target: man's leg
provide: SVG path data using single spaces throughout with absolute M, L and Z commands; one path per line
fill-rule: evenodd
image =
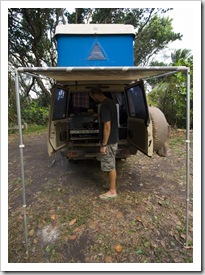
M 108 172 L 109 178 L 109 184 L 110 188 L 108 192 L 109 193 L 113 195 L 116 195 L 117 191 L 116 193 L 116 178 L 117 176 L 116 169 L 114 169 Z
M 117 193 L 116 188 L 116 179 L 117 175 L 115 165 L 115 156 L 117 148 L 117 145 L 112 146 L 108 147 L 107 154 L 102 158 L 101 163 L 101 167 L 102 171 L 106 171 L 108 172 L 109 190 L 109 191 L 104 194 L 100 195 L 100 198 L 105 199 L 113 197 L 116 197 Z

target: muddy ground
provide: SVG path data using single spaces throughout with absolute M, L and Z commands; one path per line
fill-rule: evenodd
M 118 198 L 103 202 L 98 196 L 106 190 L 107 175 L 100 171 L 100 163 L 96 161 L 79 161 L 75 163 L 68 163 L 60 154 L 56 154 L 56 160 L 53 164 L 54 158 L 47 155 L 46 133 L 33 134 L 23 136 L 25 146 L 24 153 L 28 235 L 29 254 L 25 254 L 24 224 L 22 206 L 22 194 L 20 174 L 20 160 L 18 142 L 18 136 L 9 136 L 9 186 L 9 252 L 8 259 L 10 263 L 135 263 L 186 263 L 194 261 L 192 247 L 193 242 L 192 221 L 192 148 L 190 160 L 190 194 L 189 217 L 189 247 L 184 246 L 186 235 L 186 167 L 185 132 L 172 130 L 168 157 L 160 157 L 156 155 L 151 159 L 139 152 L 125 161 L 117 161 L 117 180 Z

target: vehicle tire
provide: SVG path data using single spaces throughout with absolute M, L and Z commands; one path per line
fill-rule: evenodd
M 169 137 L 170 129 L 166 119 L 163 113 L 159 108 L 151 106 L 152 107 L 149 107 L 150 118 L 151 118 L 153 130 L 153 151 L 157 153 L 158 155 L 163 156 L 167 156 L 168 146 Z

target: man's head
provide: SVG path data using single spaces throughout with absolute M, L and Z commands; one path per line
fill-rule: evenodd
M 104 100 L 105 97 L 101 90 L 98 88 L 92 88 L 89 94 L 90 96 L 95 102 L 100 103 Z

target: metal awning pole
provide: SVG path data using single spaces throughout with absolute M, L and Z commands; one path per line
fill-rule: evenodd
M 184 245 L 188 246 L 189 234 L 188 235 L 189 227 L 189 205 L 190 179 L 190 156 L 189 152 L 190 148 L 190 68 L 187 68 L 187 83 L 186 106 L 186 244 Z
M 22 188 L 23 204 L 24 222 L 25 232 L 25 236 L 26 252 L 28 255 L 28 237 L 27 230 L 26 211 L 26 201 L 25 190 L 24 171 L 23 151 L 24 146 L 23 142 L 22 133 L 21 112 L 20 104 L 19 87 L 19 74 L 17 69 L 15 72 L 15 85 L 16 97 L 17 113 L 18 121 L 19 139 L 20 158 L 21 166 L 21 178 Z

